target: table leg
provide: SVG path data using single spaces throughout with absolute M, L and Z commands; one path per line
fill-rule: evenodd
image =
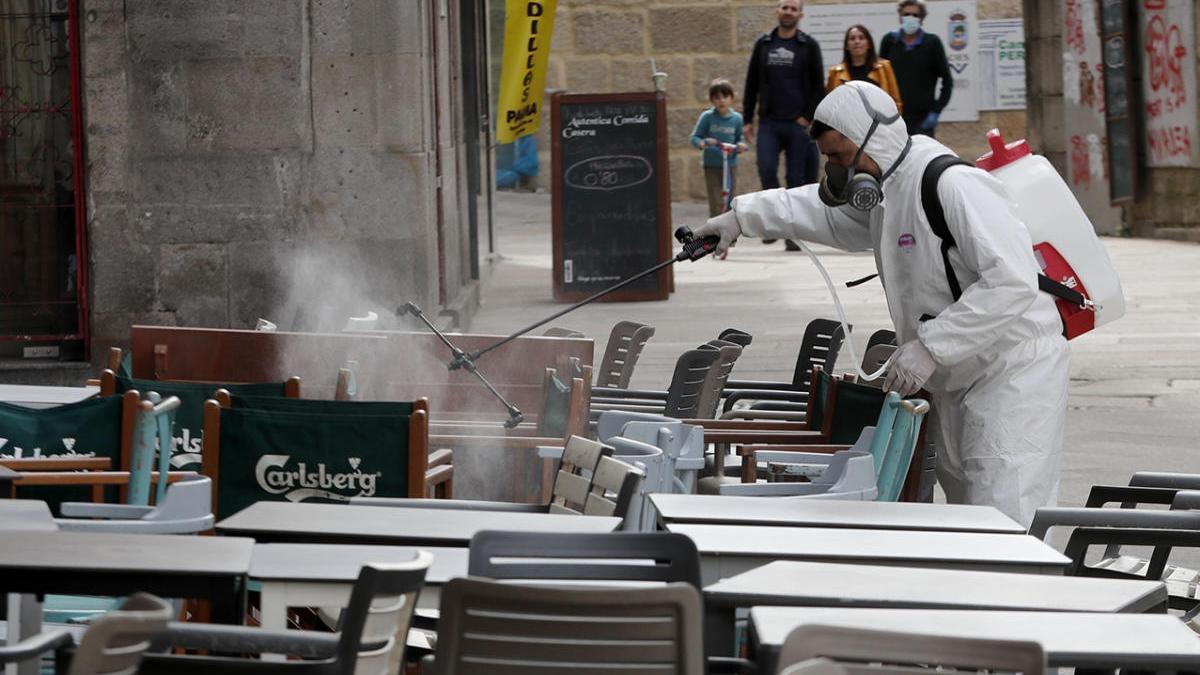
M 11 646 L 42 631 L 42 604 L 35 595 L 25 594 L 7 594 L 7 615 L 8 619 L 7 642 Z M 40 657 L 23 662 L 5 665 L 5 675 L 40 675 Z
M 286 584 L 261 581 L 260 602 L 261 624 L 263 629 L 283 631 L 287 629 L 287 599 Z M 283 661 L 286 657 L 281 654 L 265 654 L 261 654 L 263 661 Z
M 246 608 L 246 585 L 244 576 L 230 582 L 226 580 L 219 580 L 212 584 L 213 592 L 209 595 L 211 602 L 211 622 L 232 625 L 240 625 L 244 623 Z
M 712 603 L 707 603 L 705 610 L 705 636 L 706 656 L 735 656 L 735 607 L 716 606 Z

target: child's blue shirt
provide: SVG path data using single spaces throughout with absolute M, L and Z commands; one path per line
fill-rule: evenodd
M 700 115 L 692 134 L 691 143 L 697 147 L 702 147 L 706 138 L 713 138 L 720 142 L 736 144 L 743 142 L 743 124 L 742 115 L 730 109 L 728 116 L 722 117 L 714 108 L 710 108 Z M 704 149 L 702 162 L 704 166 L 713 167 L 722 167 L 722 153 L 718 147 L 709 147 Z M 730 166 L 734 166 L 738 163 L 736 153 L 729 158 Z

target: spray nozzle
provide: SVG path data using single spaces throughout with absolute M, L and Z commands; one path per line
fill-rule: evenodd
M 677 240 L 683 244 L 683 250 L 674 257 L 676 261 L 689 260 L 696 261 L 715 251 L 720 241 L 720 237 L 716 235 L 707 236 L 697 240 L 689 227 L 682 225 L 675 230 L 674 235 Z
M 410 313 L 417 317 L 423 314 L 423 313 L 420 307 L 411 302 L 406 302 L 405 304 L 396 308 L 395 312 L 396 316 L 401 317 Z

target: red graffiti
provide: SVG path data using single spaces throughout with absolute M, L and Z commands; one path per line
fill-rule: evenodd
M 1095 106 L 1098 113 L 1103 115 L 1106 109 L 1105 98 L 1105 85 L 1103 75 L 1103 62 L 1095 64 L 1097 74 L 1094 79 L 1096 100 L 1095 101 Z
M 1080 54 L 1085 54 L 1086 48 L 1081 11 L 1081 2 L 1091 2 L 1091 0 L 1066 0 L 1064 28 L 1064 40 L 1067 46 Z
M 1159 97 L 1147 103 L 1147 113 L 1152 117 L 1176 110 L 1186 102 L 1186 91 L 1183 74 L 1183 64 L 1188 52 L 1187 47 L 1182 44 L 1180 27 L 1175 24 L 1168 25 L 1161 15 L 1155 15 L 1148 22 L 1144 37 L 1145 50 L 1149 67 L 1149 81 L 1151 89 Z
M 1076 185 L 1081 185 L 1090 187 L 1091 176 L 1090 171 L 1088 151 L 1086 142 L 1080 135 L 1076 134 L 1071 137 L 1071 176 L 1072 182 Z
M 1178 157 L 1190 157 L 1192 152 L 1191 146 L 1190 131 L 1186 125 L 1175 125 L 1173 126 L 1147 129 L 1147 142 L 1152 158 L 1157 161 Z
M 1080 76 L 1079 80 L 1080 96 L 1080 103 L 1086 107 L 1094 107 L 1096 103 L 1095 88 L 1095 82 L 1096 78 L 1092 74 L 1087 61 L 1080 61 L 1079 66 Z

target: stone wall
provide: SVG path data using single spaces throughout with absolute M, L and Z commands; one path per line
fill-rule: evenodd
M 744 82 L 751 44 L 757 37 L 777 24 L 772 0 L 559 0 L 547 87 L 581 93 L 652 90 L 650 59 L 654 59 L 657 68 L 669 74 L 667 84 L 672 198 L 676 200 L 702 200 L 706 192 L 697 153 L 688 141 L 697 116 L 708 107 L 707 86 L 716 76 L 731 80 L 740 94 Z M 986 151 L 985 132 L 999 126 L 1007 139 L 1025 136 L 1025 114 L 1021 111 L 980 111 L 979 122 L 939 124 L 938 137 L 970 160 Z M 977 14 L 979 19 L 1021 17 L 1021 0 L 979 0 Z M 752 151 L 741 159 L 738 192 L 759 189 Z M 550 180 L 548 120 L 539 132 L 539 147 L 543 168 L 540 179 L 545 188 Z
M 1066 177 L 1068 123 L 1064 110 L 1062 82 L 1063 58 L 1063 14 L 1061 1 L 1023 0 L 1026 22 L 1029 136 L 1035 152 L 1044 153 Z M 1144 237 L 1200 241 L 1200 168 L 1185 167 L 1155 168 L 1140 166 L 1139 197 L 1135 202 L 1121 206 L 1119 232 Z M 1131 49 L 1136 65 L 1133 72 L 1140 72 L 1141 47 L 1136 41 Z M 1195 9 L 1196 33 L 1200 35 L 1200 6 Z M 1193 48 L 1190 58 L 1198 58 Z
M 284 327 L 337 330 L 348 314 L 369 308 L 386 309 L 410 298 L 435 313 L 470 289 L 460 182 L 461 137 L 449 131 L 458 125 L 448 30 L 454 17 L 443 18 L 436 52 L 427 3 L 387 0 L 211 0 L 97 0 L 84 4 L 83 49 L 93 353 L 126 341 L 131 323 L 243 328 L 264 316 Z M 434 139 L 443 150 L 443 294 L 440 298 Z M 435 73 L 446 113 L 436 123 L 433 109 Z

